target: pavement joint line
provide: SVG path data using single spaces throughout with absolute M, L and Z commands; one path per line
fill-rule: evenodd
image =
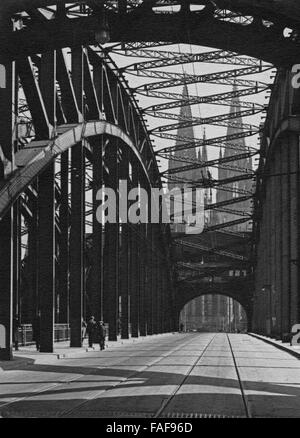
M 93 400 L 100 395 L 113 389 L 121 385 L 126 381 L 133 378 L 134 376 L 144 372 L 149 368 L 158 363 L 163 359 L 169 356 L 175 351 L 181 348 L 182 346 L 181 344 L 174 348 L 168 353 L 159 357 L 159 358 L 155 360 L 149 364 L 144 366 L 139 370 L 137 371 L 138 370 L 133 371 L 133 373 L 106 389 L 100 391 L 93 395 L 92 397 L 88 398 L 77 406 L 69 410 L 62 412 L 59 417 L 68 416 L 76 411 L 86 404 Z M 184 345 L 191 343 L 191 339 L 190 341 L 187 341 Z
M 236 361 L 232 344 L 230 338 L 229 334 L 226 334 L 227 338 L 230 348 L 231 351 L 234 364 L 234 365 L 238 379 L 239 384 L 243 402 L 247 418 L 252 418 L 250 407 L 248 402 L 243 384 L 239 371 L 238 365 Z
M 180 384 L 177 385 L 177 387 L 168 398 L 163 401 L 161 406 L 158 411 L 154 414 L 154 418 L 159 418 L 168 405 L 171 401 L 176 395 L 187 379 L 190 375 L 193 370 L 204 355 L 205 353 L 216 337 L 216 335 L 214 335 L 207 344 L 205 348 L 202 351 L 197 357 L 196 361 L 191 365 L 186 374 L 183 378 Z
M 259 335 L 254 333 L 247 333 L 251 336 L 256 339 L 260 340 L 281 350 L 287 353 L 288 353 L 298 359 L 300 359 L 300 351 L 291 350 L 289 347 L 279 344 L 273 340 Z
M 0 418 L 3 418 L 2 411 L 2 409 L 9 406 L 19 402 L 22 401 L 29 399 L 39 394 L 41 394 L 47 392 L 47 391 L 57 387 L 65 384 L 74 382 L 81 379 L 83 376 L 82 374 L 79 376 L 77 376 L 73 378 L 68 378 L 65 380 L 61 382 L 57 383 L 53 383 L 42 389 L 38 388 L 35 390 L 33 390 L 31 394 L 27 396 L 23 397 L 17 397 L 10 401 L 1 405 L 0 408 Z M 133 376 L 129 375 L 125 380 L 130 378 Z M 181 347 L 179 346 L 178 345 L 177 349 Z M 159 359 L 160 361 L 161 359 L 161 355 Z M 101 391 L 101 393 L 106 391 L 104 390 L 105 391 Z M 137 373 L 136 371 L 133 375 Z M 87 400 L 85 402 L 89 401 L 91 400 Z M 31 364 L 29 365 L 33 365 L 35 364 Z M 148 367 L 151 366 L 150 364 Z M 52 356 L 53 358 L 53 353 Z M 95 371 L 97 370 L 96 368 Z

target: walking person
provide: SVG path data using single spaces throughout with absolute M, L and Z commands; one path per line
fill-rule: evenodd
M 33 320 L 32 325 L 32 331 L 33 335 L 32 337 L 36 344 L 36 350 L 39 351 L 40 351 L 40 340 L 41 322 L 41 316 L 40 311 L 39 311 Z
M 87 323 L 86 332 L 88 336 L 88 341 L 90 349 L 91 348 L 93 348 L 93 343 L 95 342 L 96 332 L 96 322 L 94 316 L 91 316 Z
M 82 344 L 86 336 L 87 329 L 87 325 L 86 321 L 82 318 Z
M 97 321 L 97 341 L 98 341 L 100 346 L 100 350 L 104 350 L 105 348 L 105 342 L 106 332 L 105 327 L 103 321 L 99 321 L 98 323 Z

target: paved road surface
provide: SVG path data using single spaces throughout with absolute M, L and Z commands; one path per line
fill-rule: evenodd
M 217 418 L 222 416 L 245 417 L 300 417 L 300 361 L 288 354 L 248 335 L 230 334 L 194 333 L 196 334 L 173 334 L 151 337 L 135 342 L 131 342 L 108 349 L 103 352 L 97 351 L 79 354 L 72 358 L 56 360 L 53 356 L 38 364 L 21 365 L 13 370 L 0 370 L 0 416 L 5 417 L 148 417 L 201 416 L 207 414 Z

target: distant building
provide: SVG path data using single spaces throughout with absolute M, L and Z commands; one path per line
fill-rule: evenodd
M 243 192 L 247 193 L 252 191 L 252 179 L 233 182 L 223 185 L 224 190 L 217 190 L 216 197 L 216 202 L 221 202 L 233 199 L 243 195 Z M 218 180 L 223 180 L 235 177 L 247 172 L 252 172 L 252 157 L 248 158 L 245 158 L 226 164 L 218 166 Z M 245 138 L 232 140 L 228 146 L 223 151 L 221 147 L 219 154 L 220 159 L 230 157 L 236 155 L 241 155 L 247 153 L 248 149 L 245 143 Z M 251 200 L 249 200 L 226 207 L 227 210 L 235 210 L 237 209 L 245 212 L 251 214 Z M 230 222 L 237 219 L 237 215 L 223 212 L 218 214 L 218 218 L 217 223 Z M 240 224 L 231 226 L 227 230 L 244 232 L 250 230 L 250 222 Z M 239 99 L 233 100 L 230 110 L 230 114 L 236 113 L 240 113 L 241 109 L 241 108 Z M 236 132 L 237 128 L 229 126 L 227 131 L 227 135 L 230 136 Z M 236 124 L 242 124 L 242 117 L 238 117 L 234 119 Z M 236 84 L 233 89 L 236 90 Z
M 186 330 L 222 331 L 232 331 L 246 329 L 246 316 L 241 306 L 228 297 L 218 295 L 203 295 L 187 304 L 181 314 L 181 318 Z M 179 168 L 195 162 L 208 162 L 207 144 L 205 144 L 206 134 L 204 129 L 203 144 L 197 151 L 195 147 L 183 150 L 178 149 L 181 142 L 180 137 L 190 138 L 192 143 L 195 137 L 193 127 L 189 126 L 178 130 L 179 138 L 176 143 L 175 152 L 169 156 L 169 169 Z M 228 212 L 220 212 L 213 209 L 205 211 L 205 226 L 214 225 L 219 223 L 230 222 L 237 219 L 236 215 L 227 210 L 236 209 L 251 213 L 251 204 L 249 200 L 225 208 Z M 169 190 L 175 187 L 183 188 L 189 186 L 189 182 L 209 178 L 210 174 L 208 166 L 198 169 L 188 170 L 172 175 L 177 181 L 170 181 L 168 185 Z M 216 202 L 226 201 L 242 195 L 242 193 L 251 191 L 252 185 L 251 179 L 244 181 L 232 182 L 221 187 L 226 190 L 218 189 L 216 193 Z M 224 180 L 241 174 L 240 167 L 243 172 L 252 170 L 252 159 L 242 158 L 241 160 L 235 161 L 229 165 L 220 165 L 218 169 L 218 180 Z M 224 150 L 220 149 L 220 158 L 246 153 L 247 149 L 244 139 L 231 141 L 230 147 Z M 180 108 L 179 120 L 187 120 L 192 118 L 191 106 L 187 105 Z M 204 205 L 212 204 L 213 200 L 212 188 L 206 188 L 204 195 Z M 240 232 L 249 230 L 249 222 L 226 228 L 232 231 Z M 232 102 L 230 113 L 240 113 L 240 100 Z M 188 97 L 188 90 L 186 84 L 183 89 L 183 101 Z M 228 127 L 228 136 L 236 132 L 236 128 Z M 242 123 L 242 118 L 236 117 L 236 123 Z

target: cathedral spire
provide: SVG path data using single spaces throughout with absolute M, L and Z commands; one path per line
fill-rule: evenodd
M 172 157 L 173 164 L 171 168 L 179 168 L 187 165 L 193 162 L 197 159 L 197 152 L 195 147 L 184 150 L 178 150 L 177 147 L 182 144 L 182 140 L 178 139 L 175 145 L 175 151 L 173 155 L 169 157 L 169 162 Z M 188 103 L 189 97 L 188 88 L 186 84 L 183 87 L 182 95 L 182 99 L 185 104 L 180 109 L 179 120 L 192 120 L 192 113 L 190 105 Z M 182 137 L 189 138 L 192 143 L 195 137 L 194 132 L 193 126 L 186 126 L 177 130 L 178 137 Z M 175 177 L 183 179 L 187 181 L 193 181 L 195 178 L 195 172 L 190 170 L 186 171 L 178 172 L 178 174 L 174 174 Z M 179 160 L 175 161 L 177 157 Z M 180 185 L 180 183 L 175 185 Z M 186 162 L 183 160 L 186 159 Z
M 203 162 L 207 162 L 208 160 L 207 148 L 206 144 L 203 144 L 202 149 L 202 160 Z M 205 142 L 206 138 L 206 130 L 204 127 L 203 136 L 203 142 Z M 207 177 L 207 172 L 208 168 L 204 168 L 203 171 L 204 176 Z
M 238 96 L 236 97 L 233 96 L 231 100 L 230 113 L 231 115 L 240 113 L 242 111 L 241 104 L 240 100 Z M 235 144 L 246 151 L 247 149 L 244 137 L 236 140 L 232 140 L 230 143 L 234 145 Z M 239 150 L 235 150 L 232 148 L 225 148 L 224 155 L 224 157 L 231 156 L 234 154 L 239 154 L 240 152 Z M 237 128 L 233 127 L 234 126 L 229 126 L 227 130 L 227 136 L 231 136 L 237 132 Z M 239 116 L 231 120 L 238 124 L 242 125 L 243 122 L 242 117 Z M 238 91 L 238 87 L 236 81 L 234 81 L 233 89 L 233 93 L 236 93 Z

